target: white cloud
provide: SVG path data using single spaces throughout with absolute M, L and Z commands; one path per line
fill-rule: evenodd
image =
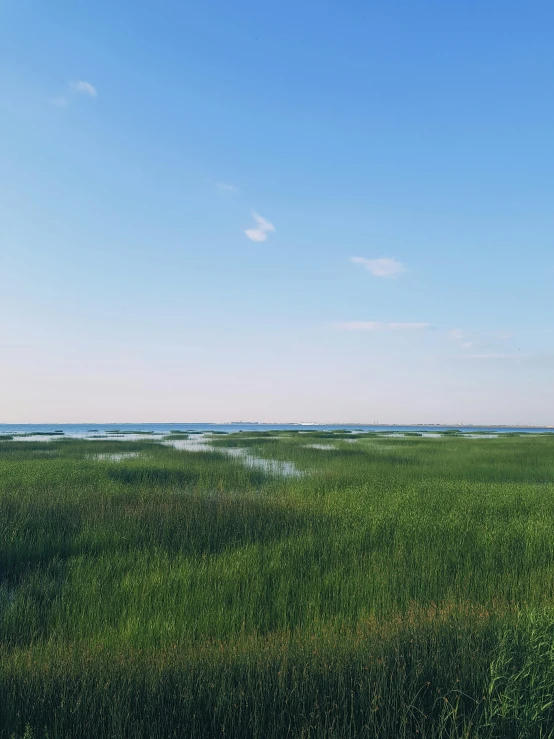
M 457 359 L 480 360 L 515 360 L 526 359 L 530 355 L 524 354 L 513 354 L 491 353 L 484 353 L 482 354 L 466 354 L 456 357 Z
M 226 192 L 232 193 L 234 194 L 239 192 L 239 188 L 232 184 L 227 183 L 223 182 L 216 182 L 216 187 L 220 190 Z
M 63 107 L 67 107 L 68 103 L 67 97 L 59 96 L 58 97 L 50 98 L 49 101 L 50 105 L 61 108 Z
M 464 332 L 460 329 L 453 329 L 448 332 L 449 335 L 452 339 L 457 340 L 463 340 L 464 336 Z
M 249 239 L 256 242 L 262 242 L 266 241 L 268 237 L 268 233 L 275 232 L 276 229 L 272 223 L 255 212 L 251 214 L 257 225 L 257 228 L 246 229 L 244 232 Z
M 448 331 L 448 336 L 452 339 L 460 344 L 461 348 L 468 350 L 473 347 L 473 341 L 468 340 L 467 333 L 460 329 L 455 329 Z
M 394 330 L 414 330 L 426 329 L 430 328 L 430 324 L 421 322 L 415 322 L 410 323 L 391 323 L 385 324 L 387 328 Z
M 375 322 L 371 321 L 367 322 L 359 322 L 347 322 L 334 324 L 337 329 L 349 331 L 368 331 L 391 330 L 395 331 L 412 330 L 424 330 L 430 328 L 430 323 L 410 322 L 405 323 L 385 322 Z
M 354 263 L 363 265 L 371 274 L 378 277 L 395 278 L 408 270 L 405 265 L 393 258 L 387 258 L 369 259 L 362 257 L 351 257 L 350 261 Z
M 77 93 L 85 94 L 91 97 L 96 98 L 98 93 L 96 88 L 89 82 L 80 80 L 76 82 L 71 83 L 71 87 L 74 92 Z

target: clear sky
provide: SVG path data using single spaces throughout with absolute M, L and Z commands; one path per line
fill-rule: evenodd
M 413 422 L 554 424 L 554 4 L 548 0 L 407 0 L 357 1 L 228 0 L 195 2 L 139 0 L 2 0 L 0 32 L 0 422 L 207 421 L 233 420 L 409 423 Z

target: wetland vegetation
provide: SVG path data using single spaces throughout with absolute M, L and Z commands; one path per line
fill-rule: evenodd
M 8 438 L 0 441 L 0 738 L 17 739 L 216 737 L 275 739 L 282 737 L 504 739 L 554 737 L 554 434 L 465 438 L 450 432 L 435 438 L 340 432 L 273 432 L 212 435 L 205 451 L 179 450 L 155 437 L 129 440 L 59 438 L 39 440 Z M 272 464 L 253 466 L 232 452 L 238 448 Z M 300 475 L 279 474 L 279 464 L 292 463 Z M 187 442 L 187 433 L 174 430 L 170 437 Z

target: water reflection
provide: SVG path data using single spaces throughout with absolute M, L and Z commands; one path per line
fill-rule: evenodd
M 177 449 L 196 452 L 202 452 L 217 451 L 240 459 L 246 466 L 259 469 L 276 476 L 289 477 L 301 477 L 304 473 L 300 470 L 291 461 L 284 461 L 267 459 L 254 455 L 249 449 L 233 447 L 232 448 L 220 447 L 216 447 L 208 442 L 212 437 L 207 434 L 205 435 L 196 435 L 191 439 L 166 440 L 161 443 L 171 446 Z

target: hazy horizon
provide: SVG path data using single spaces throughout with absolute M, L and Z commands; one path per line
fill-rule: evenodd
M 274 420 L 264 421 L 252 419 L 238 420 L 233 419 L 225 420 L 200 421 L 196 420 L 152 421 L 126 421 L 121 419 L 113 421 L 101 421 L 97 420 L 87 421 L 52 421 L 0 422 L 0 427 L 29 426 L 42 426 L 46 427 L 63 426 L 130 426 L 137 427 L 160 426 L 213 426 L 251 426 L 255 425 L 274 426 L 287 426 L 350 427 L 358 426 L 369 427 L 426 427 L 511 428 L 554 428 L 554 424 L 512 424 L 476 423 L 464 422 L 460 423 L 444 421 L 438 422 L 396 422 L 392 423 L 377 421 L 373 422 L 363 421 L 278 421 Z

